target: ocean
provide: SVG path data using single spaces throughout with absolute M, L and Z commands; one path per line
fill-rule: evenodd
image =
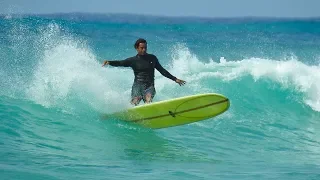
M 0 138 L 0 179 L 68 179 L 73 178 L 88 179 L 263 179 L 320 179 L 320 18 L 303 19 L 267 18 L 257 18 L 253 17 L 237 18 L 160 17 L 156 16 L 121 14 L 99 14 L 69 13 L 71 14 L 23 15 L 0 15 L 0 22 Z M 130 92 L 134 76 L 130 68 L 110 67 L 102 67 L 103 60 L 121 60 L 136 54 L 133 44 L 139 38 L 145 38 L 148 42 L 148 52 L 157 56 L 161 64 L 173 75 L 186 81 L 186 86 L 180 86 L 156 71 L 155 77 L 156 95 L 153 101 L 158 101 L 201 93 L 219 93 L 229 98 L 231 103 L 228 111 L 214 118 L 191 124 L 163 129 L 153 130 L 116 121 L 100 121 L 99 115 L 133 107 L 130 103 Z

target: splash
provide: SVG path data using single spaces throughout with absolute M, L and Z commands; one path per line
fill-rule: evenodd
M 34 72 L 32 81 L 26 93 L 28 97 L 37 103 L 49 107 L 61 107 L 65 109 L 72 109 L 79 105 L 79 103 L 93 108 L 97 110 L 108 108 L 117 108 L 117 105 L 124 105 L 126 101 L 125 102 L 123 94 L 128 94 L 128 92 L 123 92 L 127 87 L 119 83 L 115 85 L 116 82 L 126 82 L 125 77 L 114 76 L 116 70 L 102 68 L 100 63 L 88 47 L 84 42 L 67 34 L 62 32 L 60 27 L 56 24 L 51 24 L 43 31 L 42 36 L 39 41 L 40 48 L 43 48 L 43 53 Z

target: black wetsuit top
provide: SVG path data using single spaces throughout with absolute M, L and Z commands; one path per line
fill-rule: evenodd
M 149 86 L 154 84 L 154 69 L 156 69 L 164 76 L 174 81 L 177 80 L 175 79 L 177 78 L 170 74 L 167 70 L 162 67 L 158 60 L 156 56 L 152 54 L 148 54 L 144 55 L 138 55 L 131 57 L 128 58 L 124 60 L 113 61 L 109 61 L 109 65 L 113 66 L 130 67 L 133 69 L 135 77 L 134 80 L 135 83 L 141 83 L 145 84 Z

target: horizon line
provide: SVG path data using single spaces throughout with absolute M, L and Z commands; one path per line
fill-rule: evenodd
M 320 19 L 320 16 L 307 16 L 309 17 L 295 16 L 290 17 L 288 16 L 238 16 L 203 16 L 189 15 L 185 16 L 181 15 L 162 15 L 152 14 L 132 13 L 127 13 L 119 12 L 115 13 L 103 12 L 87 12 L 76 11 L 72 12 L 59 12 L 39 13 L 0 13 L 0 16 L 6 16 L 10 15 L 17 16 L 34 16 L 63 15 L 81 14 L 92 15 L 124 15 L 133 16 L 131 15 L 138 16 L 148 17 L 169 18 L 185 18 L 210 19 L 250 19 L 248 18 L 255 19 L 305 19 Z

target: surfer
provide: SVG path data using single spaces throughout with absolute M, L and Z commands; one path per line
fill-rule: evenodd
M 132 86 L 131 95 L 131 104 L 135 105 L 135 106 L 139 104 L 142 99 L 146 103 L 151 103 L 156 93 L 154 85 L 154 69 L 156 69 L 164 76 L 176 82 L 181 86 L 185 84 L 185 81 L 177 78 L 171 74 L 165 69 L 162 66 L 159 62 L 157 57 L 155 55 L 147 53 L 147 40 L 140 38 L 135 42 L 134 47 L 137 51 L 137 55 L 128 58 L 124 60 L 116 60 L 112 61 L 106 60 L 104 61 L 102 66 L 109 65 L 117 67 L 130 67 L 133 69 L 135 78 L 134 77 L 134 82 Z

